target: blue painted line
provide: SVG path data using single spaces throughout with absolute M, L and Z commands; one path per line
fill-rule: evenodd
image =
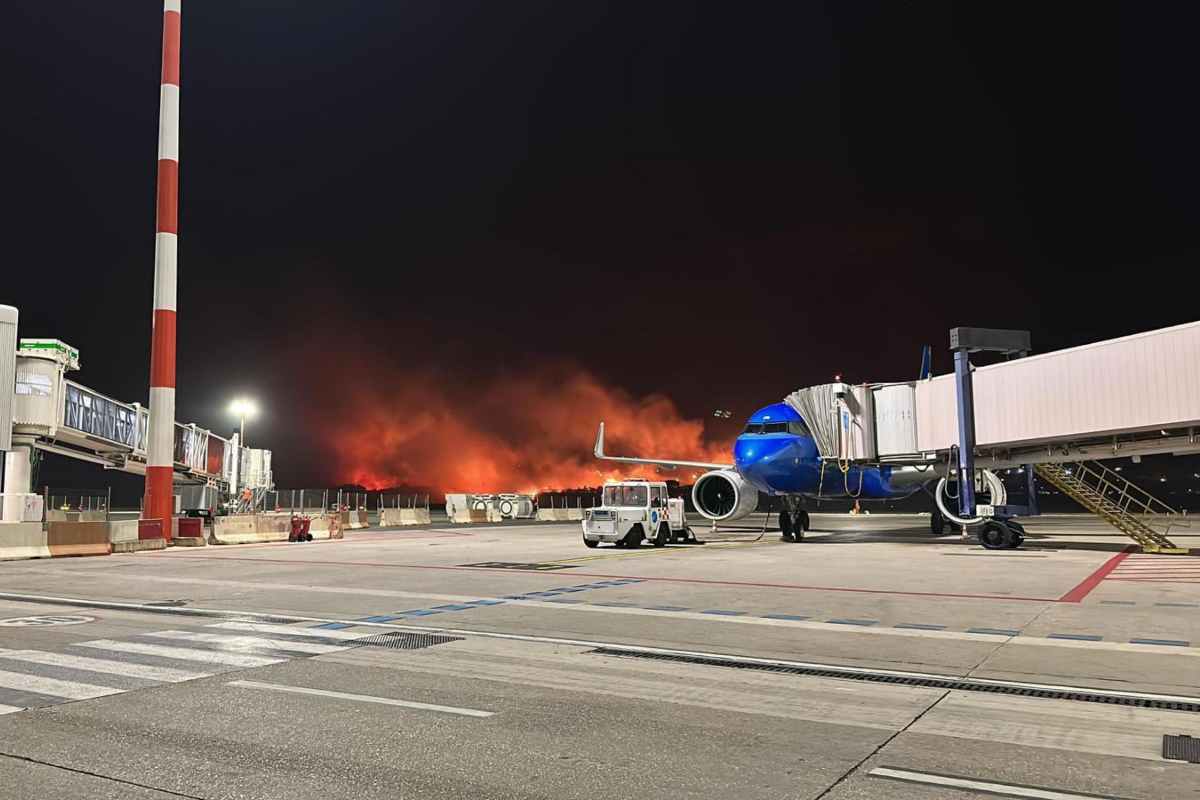
M 832 624 L 854 625 L 863 626 L 870 626 L 878 624 L 878 620 L 860 619 L 830 619 L 825 622 Z
M 608 607 L 639 607 L 635 604 L 626 602 L 598 602 L 593 605 Z
M 425 616 L 442 613 L 439 611 L 428 609 L 415 609 L 397 613 L 403 616 Z
M 353 625 L 346 623 L 338 623 L 335 622 L 331 623 L 327 623 L 311 627 L 315 628 L 336 630 L 354 627 Z
M 571 587 L 564 587 L 566 588 L 550 590 L 557 593 L 573 593 L 586 591 L 589 590 L 585 588 Z
M 927 630 L 942 630 L 946 629 L 946 626 L 933 624 L 909 623 L 898 623 L 892 627 L 904 629 Z
M 379 615 L 361 618 L 360 621 L 376 623 L 389 622 L 399 618 L 398 616 L 392 615 Z
M 546 602 L 551 603 L 560 603 L 575 604 L 582 603 L 583 601 L 570 598 L 555 598 L 546 600 Z
M 672 606 L 666 605 L 661 605 L 657 606 L 641 607 L 649 610 L 668 611 L 688 611 L 687 607 Z M 726 612 L 710 611 L 705 613 L 716 613 L 737 614 L 743 612 Z
M 700 613 L 717 615 L 728 616 L 741 616 L 746 614 L 747 612 L 716 609 L 702 610 Z
M 809 619 L 808 616 L 788 614 L 766 614 L 762 617 L 770 619 L 800 621 Z
M 1167 607 L 1200 608 L 1200 604 L 1188 603 L 1179 603 L 1164 602 L 1160 603 L 1155 603 L 1154 606 Z
M 504 601 L 500 600 L 477 600 L 473 601 L 469 601 L 467 605 L 478 606 L 490 606 L 504 604 Z
M 970 633 L 1006 636 L 1018 636 L 1020 632 L 1017 630 L 989 628 L 971 628 L 966 631 Z
M 1132 601 L 1101 600 L 1100 603 L 1103 604 L 1122 605 L 1126 605 L 1131 606 L 1136 605 L 1136 602 Z
M 506 599 L 513 600 L 517 600 L 526 599 L 526 595 L 519 594 L 513 595 L 502 596 Z
M 469 610 L 474 606 L 462 604 L 448 604 L 446 605 L 436 606 L 432 607 L 433 609 L 447 611 Z
M 1046 637 L 1053 639 L 1079 640 L 1084 641 L 1101 641 L 1104 637 L 1097 635 L 1071 634 L 1065 633 L 1051 633 Z
M 1143 644 L 1188 647 L 1191 643 L 1185 640 L 1146 639 L 1131 639 L 1129 643 L 1138 644 Z

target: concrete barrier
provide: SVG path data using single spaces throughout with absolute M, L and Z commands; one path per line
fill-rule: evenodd
M 346 527 L 353 529 L 361 529 L 369 527 L 368 512 L 364 510 L 355 510 L 349 512 Z
M 535 518 L 540 521 L 552 521 L 556 519 L 554 514 L 555 509 L 547 508 L 540 508 L 536 510 Z
M 256 543 L 279 540 L 268 538 L 269 534 L 260 533 L 257 529 L 258 521 L 255 514 L 218 516 L 213 518 L 211 538 L 214 544 L 237 544 Z M 286 540 L 287 534 L 283 533 L 281 538 Z
M 47 534 L 43 529 L 42 522 L 0 522 L 0 561 L 9 560 L 52 557 L 48 546 Z
M 380 526 L 384 527 L 399 526 L 426 525 L 431 523 L 429 510 L 424 508 L 415 509 L 411 508 L 389 509 L 384 508 L 381 514 Z M 469 522 L 469 512 L 464 510 L 461 514 L 463 522 Z
M 99 521 L 87 521 L 71 522 L 55 521 L 47 524 L 47 543 L 52 557 L 99 555 L 109 555 L 112 551 L 112 545 L 109 539 L 109 527 L 107 522 Z
M 567 513 L 567 519 L 571 521 L 581 521 L 583 518 L 583 508 L 568 508 L 570 509 L 565 509 Z
M 161 527 L 157 520 L 151 521 L 133 519 L 112 521 L 108 522 L 109 538 L 113 553 L 124 553 L 151 550 L 165 549 L 166 543 L 161 535 L 153 535 L 141 539 L 141 527 L 144 522 L 151 522 L 155 523 L 151 530 L 153 533 L 160 534 Z

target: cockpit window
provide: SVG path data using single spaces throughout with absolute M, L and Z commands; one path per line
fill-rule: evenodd
M 795 435 L 806 436 L 812 436 L 803 422 L 799 420 L 794 421 L 773 423 L 752 423 L 747 425 L 743 432 L 745 434 L 755 434 L 788 433 Z

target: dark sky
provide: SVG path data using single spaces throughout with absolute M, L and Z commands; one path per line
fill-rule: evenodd
M 289 485 L 336 481 L 321 454 L 303 442 L 337 410 L 340 381 L 422 380 L 428 366 L 464 389 L 545 363 L 574 363 L 631 394 L 665 391 L 688 417 L 726 406 L 741 414 L 840 371 L 856 381 L 910 378 L 924 343 L 934 344 L 937 371 L 948 371 L 947 328 L 960 324 L 1030 329 L 1039 351 L 1196 319 L 1198 200 L 1195 22 L 1167 5 L 792 3 L 390 2 L 186 2 L 183 16 L 178 417 L 229 432 L 223 405 L 237 392 L 252 392 L 269 411 L 255 434 L 291 467 Z M 61 337 L 82 350 L 82 381 L 129 402 L 147 396 L 161 6 L 151 0 L 110 3 L 18 0 L 5 5 L 4 187 L 8 203 L 5 263 L 25 336 Z

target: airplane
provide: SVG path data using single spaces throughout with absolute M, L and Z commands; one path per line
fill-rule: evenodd
M 809 513 L 801 507 L 804 499 L 847 499 L 880 500 L 905 498 L 923 489 L 926 484 L 945 475 L 944 466 L 842 466 L 820 458 L 813 436 L 799 412 L 783 402 L 762 407 L 751 415 L 733 447 L 733 464 L 607 455 L 604 450 L 605 424 L 600 422 L 594 448 L 596 459 L 671 468 L 706 469 L 693 485 L 692 498 L 697 512 L 714 523 L 735 521 L 756 510 L 759 491 L 782 498 L 785 508 L 778 513 L 783 540 L 798 543 L 809 528 Z M 921 378 L 929 376 L 931 353 L 927 346 L 922 353 Z M 935 533 L 941 533 L 945 523 L 936 509 L 930 525 Z

